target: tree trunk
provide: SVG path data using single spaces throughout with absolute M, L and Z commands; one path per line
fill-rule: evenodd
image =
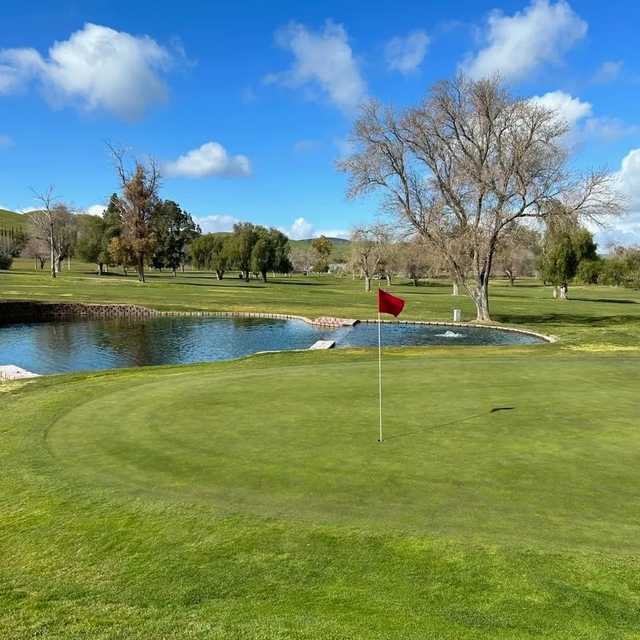
M 478 277 L 472 288 L 467 288 L 468 292 L 474 303 L 476 308 L 476 322 L 490 322 L 491 320 L 489 309 L 489 294 L 488 290 L 489 280 L 488 274 L 482 272 Z
M 367 275 L 365 273 L 364 277 L 365 285 L 365 290 L 366 292 L 370 292 L 371 290 L 371 278 Z
M 418 277 L 414 276 L 412 278 L 413 283 L 415 287 L 418 287 L 419 283 L 419 281 Z
M 144 283 L 145 283 L 144 262 L 144 256 L 140 255 L 138 259 L 138 263 L 137 267 L 139 282 Z
M 390 287 L 391 285 L 391 278 L 390 274 L 387 273 L 386 276 L 387 286 Z
M 51 274 L 52 278 L 56 278 L 56 259 L 54 247 L 54 231 L 53 224 L 54 223 L 50 222 L 49 236 L 50 252 L 51 270 Z
M 568 299 L 568 287 L 566 283 L 564 283 L 560 285 L 559 290 L 559 299 L 564 300 Z
M 267 271 L 262 271 L 261 274 L 262 278 L 264 283 L 267 283 Z
M 459 296 L 459 283 L 456 281 L 454 281 L 452 287 L 452 296 Z
M 98 275 L 101 276 L 102 276 L 104 272 L 103 269 L 103 265 L 102 263 L 98 263 Z
M 510 270 L 505 270 L 505 274 L 509 280 L 511 286 L 514 286 L 515 282 L 515 278 L 514 273 Z

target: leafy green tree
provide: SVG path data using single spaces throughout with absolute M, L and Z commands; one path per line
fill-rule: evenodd
M 268 236 L 264 234 L 259 234 L 261 235 L 253 246 L 251 258 L 251 268 L 254 273 L 259 273 L 266 284 L 267 281 L 267 272 L 272 267 L 274 260 L 274 248 Z
M 86 215 L 82 216 L 78 216 L 78 239 L 76 249 L 78 256 L 83 260 L 97 265 L 97 271 L 99 275 L 103 275 L 104 271 L 104 265 L 109 262 L 108 247 L 108 243 L 105 243 L 105 234 L 107 230 L 107 224 L 103 217 Z
M 233 264 L 240 270 L 242 275 L 246 281 L 249 281 L 252 265 L 253 248 L 259 238 L 258 233 L 258 228 L 254 225 L 250 223 L 238 223 L 234 225 L 229 247 L 229 255 Z
M 283 274 L 288 274 L 294 269 L 290 257 L 290 246 L 288 237 L 283 233 L 276 229 L 271 228 L 269 232 L 270 239 L 273 249 L 272 263 L 270 267 L 273 272 Z
M 151 258 L 152 265 L 156 268 L 170 268 L 175 276 L 178 268 L 184 265 L 187 257 L 187 246 L 200 234 L 200 230 L 188 213 L 183 211 L 177 203 L 169 200 L 157 202 L 153 209 L 151 223 L 155 240 L 154 252 Z
M 581 263 L 598 261 L 597 247 L 590 232 L 572 222 L 549 227 L 546 234 L 540 266 L 544 281 L 554 285 L 554 295 L 562 300 L 567 298 L 569 282 L 576 277 Z M 588 267 L 584 266 L 584 274 L 586 277 Z
M 322 235 L 319 237 L 314 239 L 311 243 L 312 250 L 315 252 L 316 258 L 314 270 L 318 272 L 327 272 L 329 268 L 329 258 L 333 250 L 333 244 L 326 236 Z
M 224 276 L 230 261 L 230 246 L 232 237 L 225 234 L 211 233 L 200 236 L 191 243 L 191 253 L 194 265 L 198 269 L 203 269 L 215 271 L 217 277 L 220 281 Z

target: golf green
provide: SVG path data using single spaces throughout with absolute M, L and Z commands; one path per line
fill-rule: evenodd
M 1 475 L 0 510 L 0 637 L 15 638 L 467 638 L 635 638 L 640 630 L 639 552 L 640 492 L 636 354 L 586 354 L 543 345 L 534 347 L 388 350 L 385 356 L 385 443 L 377 443 L 376 357 L 369 351 L 274 354 L 215 364 L 58 376 L 13 385 L 0 398 Z

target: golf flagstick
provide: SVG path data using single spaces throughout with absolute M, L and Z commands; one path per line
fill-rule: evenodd
M 403 299 L 392 295 L 379 288 L 378 291 L 378 370 L 379 412 L 379 443 L 383 443 L 383 426 L 382 403 L 382 352 L 381 329 L 381 313 L 387 313 L 397 317 L 403 310 L 405 303 Z
M 383 428 L 382 405 L 382 363 L 381 340 L 381 315 L 379 310 L 378 313 L 378 347 L 379 355 L 378 359 L 379 397 L 379 443 L 383 443 Z

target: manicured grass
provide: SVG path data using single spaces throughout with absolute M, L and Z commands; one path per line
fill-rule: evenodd
M 0 299 L 30 299 L 54 301 L 115 302 L 139 303 L 161 309 L 260 311 L 301 314 L 311 317 L 334 315 L 361 319 L 375 317 L 375 293 L 364 293 L 361 281 L 330 276 L 277 278 L 265 285 L 256 279 L 246 283 L 238 279 L 235 273 L 219 282 L 212 273 L 188 271 L 174 279 L 169 273 L 150 272 L 147 284 L 141 285 L 131 273 L 126 279 L 120 273 L 98 277 L 91 265 L 73 263 L 73 269 L 54 280 L 45 272 L 36 272 L 29 260 L 19 259 L 11 272 L 0 272 Z M 636 347 L 640 340 L 640 293 L 629 289 L 606 287 L 571 287 L 569 301 L 553 300 L 550 288 L 533 281 L 520 281 L 514 288 L 497 279 L 491 289 L 493 317 L 495 321 L 529 328 L 561 337 L 564 345 L 599 348 L 605 345 Z M 448 282 L 434 282 L 417 288 L 404 280 L 392 284 L 392 291 L 408 299 L 404 319 L 451 320 L 453 308 L 462 308 L 464 319 L 472 319 L 476 316 L 471 302 L 466 296 L 452 297 Z
M 560 336 L 559 344 L 526 347 L 428 348 L 385 351 L 385 444 L 377 444 L 376 356 L 368 350 L 271 354 L 226 363 L 54 376 L 0 387 L 0 638 L 107 639 L 118 638 L 321 639 L 628 639 L 640 637 L 640 421 L 640 305 L 637 291 L 574 286 L 569 302 L 553 301 L 549 290 L 532 281 L 512 287 L 497 281 L 492 289 L 494 319 Z M 97 278 L 85 264 L 53 281 L 20 259 L 14 272 L 0 272 L 0 299 L 141 303 L 161 309 L 246 310 L 365 318 L 375 316 L 374 295 L 362 292 L 360 282 L 326 276 L 282 278 L 266 285 L 229 278 L 219 282 L 208 273 L 151 274 L 147 286 L 119 275 Z M 456 306 L 472 316 L 468 299 L 451 297 L 446 282 L 415 288 L 400 281 L 391 290 L 407 298 L 406 318 L 447 320 Z
M 375 359 L 369 351 L 267 355 L 228 363 L 55 377 L 23 384 L 2 395 L 0 414 L 0 557 L 0 636 L 8 638 L 586 638 L 636 638 L 640 632 L 640 476 L 640 433 L 638 429 L 638 356 L 571 353 L 545 346 L 524 348 L 414 349 L 385 354 L 387 442 L 377 444 Z

